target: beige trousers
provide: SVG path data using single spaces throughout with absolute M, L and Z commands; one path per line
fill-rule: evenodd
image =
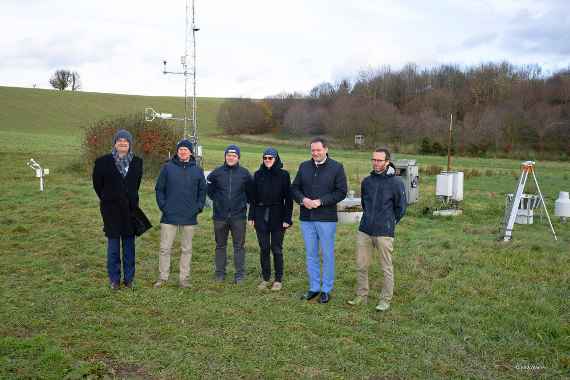
M 368 269 L 371 262 L 373 251 L 378 249 L 380 256 L 380 262 L 384 277 L 380 299 L 386 302 L 390 303 L 393 296 L 394 281 L 394 277 L 392 261 L 393 244 L 394 238 L 390 237 L 381 237 L 371 236 L 360 231 L 357 232 L 357 248 L 356 252 L 357 270 L 357 295 L 362 296 L 368 296 L 369 289 L 368 274 Z
M 180 229 L 182 233 L 181 240 L 181 253 L 179 275 L 180 281 L 185 281 L 189 278 L 192 253 L 192 239 L 194 234 L 195 226 L 191 225 L 174 225 L 161 223 L 161 237 L 159 257 L 159 265 L 160 279 L 164 281 L 168 280 L 170 269 L 171 250 L 177 233 Z

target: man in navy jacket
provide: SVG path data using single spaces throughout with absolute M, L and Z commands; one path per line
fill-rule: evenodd
M 368 291 L 368 268 L 370 264 L 373 248 L 378 249 L 380 254 L 380 260 L 384 278 L 380 301 L 375 310 L 384 311 L 389 309 L 393 294 L 394 280 L 392 257 L 395 226 L 405 214 L 407 204 L 404 183 L 400 178 L 395 176 L 395 170 L 390 161 L 390 152 L 386 149 L 381 148 L 372 153 L 372 164 L 373 170 L 370 175 L 364 179 L 361 185 L 361 195 L 363 214 L 357 235 L 357 295 L 355 299 L 347 302 L 351 305 L 358 305 L 367 303 Z
M 327 144 L 321 137 L 311 140 L 311 153 L 312 159 L 304 162 L 300 166 L 291 188 L 294 200 L 300 204 L 300 223 L 306 250 L 306 262 L 309 281 L 309 289 L 301 299 L 310 300 L 320 295 L 319 303 L 328 303 L 330 299 L 330 293 L 333 289 L 335 272 L 334 263 L 334 246 L 336 233 L 337 217 L 336 205 L 346 197 L 347 191 L 347 181 L 343 165 L 329 157 Z M 319 245 L 321 249 L 323 273 L 321 286 L 321 273 L 319 251 Z
M 206 185 L 203 170 L 197 166 L 193 154 L 193 147 L 191 142 L 185 138 L 177 143 L 177 154 L 162 167 L 155 188 L 157 204 L 162 213 L 161 221 L 161 236 L 159 262 L 160 278 L 153 286 L 159 288 L 168 280 L 170 268 L 170 261 L 171 249 L 178 230 L 182 232 L 179 281 L 180 287 L 185 288 L 189 286 L 188 278 L 189 278 L 192 253 L 192 241 L 195 225 L 197 225 L 197 216 L 202 210 L 204 206 L 206 193 Z

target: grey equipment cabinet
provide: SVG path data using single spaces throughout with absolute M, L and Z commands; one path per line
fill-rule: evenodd
M 396 169 L 396 175 L 401 177 L 404 182 L 406 191 L 407 203 L 410 204 L 417 202 L 419 199 L 419 170 L 415 160 L 409 159 L 400 159 L 394 161 L 394 165 Z

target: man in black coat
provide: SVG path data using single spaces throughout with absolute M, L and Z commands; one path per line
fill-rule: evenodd
M 245 280 L 245 256 L 246 216 L 247 205 L 251 199 L 252 178 L 248 170 L 239 165 L 240 151 L 239 146 L 231 144 L 224 151 L 225 162 L 209 174 L 207 178 L 207 192 L 213 203 L 213 215 L 216 246 L 215 255 L 215 279 L 220 282 L 224 281 L 226 273 L 227 257 L 227 246 L 228 236 L 231 231 L 234 251 L 234 263 L 235 269 L 234 282 L 239 285 Z
M 379 312 L 388 310 L 393 296 L 394 280 L 392 257 L 395 227 L 404 216 L 407 204 L 404 184 L 400 177 L 395 177 L 395 170 L 390 161 L 390 153 L 387 149 L 381 148 L 373 152 L 372 159 L 373 170 L 370 175 L 364 179 L 361 185 L 361 194 L 363 213 L 357 236 L 357 295 L 355 299 L 347 302 L 351 305 L 366 304 L 369 290 L 368 279 L 368 268 L 370 264 L 373 249 L 377 249 L 380 254 L 380 260 L 384 278 L 380 301 L 376 308 Z
M 249 210 L 249 223 L 255 228 L 260 248 L 260 259 L 263 281 L 258 285 L 258 289 L 265 289 L 270 285 L 271 267 L 270 252 L 273 252 L 275 272 L 275 279 L 270 290 L 277 291 L 282 290 L 283 266 L 283 241 L 286 229 L 292 225 L 292 213 L 293 203 L 290 188 L 290 175 L 283 167 L 279 154 L 274 148 L 267 148 L 263 153 L 261 166 L 254 174 L 252 200 Z
M 347 193 L 347 180 L 343 166 L 328 156 L 328 148 L 326 142 L 321 138 L 316 138 L 310 143 L 312 159 L 304 162 L 300 166 L 292 186 L 293 199 L 300 204 L 300 222 L 306 250 L 307 271 L 309 279 L 309 289 L 301 299 L 310 300 L 320 295 L 319 303 L 328 303 L 334 284 L 334 248 L 337 220 L 338 222 L 336 204 L 344 199 Z M 319 251 L 319 245 L 322 253 L 323 276 L 321 286 L 321 273 Z
M 204 206 L 206 193 L 206 185 L 203 170 L 196 165 L 196 161 L 193 156 L 193 145 L 188 139 L 181 139 L 177 145 L 177 154 L 168 162 L 162 168 L 155 187 L 157 205 L 162 212 L 161 223 L 161 236 L 159 260 L 159 267 L 160 277 L 153 287 L 158 288 L 168 281 L 170 269 L 171 250 L 177 231 L 181 231 L 181 255 L 179 267 L 179 284 L 181 288 L 188 288 L 192 254 L 192 240 L 197 222 L 197 216 L 202 210 Z
M 108 239 L 107 256 L 107 267 L 111 288 L 115 290 L 119 289 L 121 277 L 121 258 L 120 250 L 122 242 L 123 258 L 124 286 L 131 288 L 135 272 L 135 233 L 132 218 L 132 214 L 139 204 L 139 190 L 143 172 L 143 160 L 132 153 L 132 136 L 127 130 L 118 130 L 113 139 L 113 148 L 111 153 L 100 157 L 95 162 L 92 177 L 94 189 L 100 201 L 100 209 L 104 225 L 103 230 Z

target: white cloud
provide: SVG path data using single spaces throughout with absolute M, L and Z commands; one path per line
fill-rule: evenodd
M 241 2 L 225 0 L 197 0 L 198 43 L 198 92 L 200 96 L 246 96 L 261 97 L 285 91 L 307 91 L 318 83 L 356 76 L 360 70 L 388 64 L 397 68 L 409 62 L 425 65 L 441 63 L 475 64 L 493 60 L 507 60 L 516 64 L 539 63 L 549 70 L 569 66 L 568 45 L 565 40 L 570 28 L 566 1 L 558 0 L 537 2 L 525 0 L 459 2 L 444 0 L 427 2 L 418 0 L 402 2 L 367 0 L 350 2 L 338 0 L 287 1 L 247 0 Z M 183 78 L 161 75 L 161 60 L 167 59 L 171 70 L 179 70 L 179 60 L 184 51 L 185 4 L 183 0 L 74 1 L 68 0 L 39 1 L 3 0 L 0 12 L 4 32 L 0 39 L 3 58 L 0 64 L 0 85 L 30 86 L 34 83 L 47 88 L 50 74 L 61 67 L 80 71 L 85 91 L 112 92 L 151 95 L 183 95 Z

